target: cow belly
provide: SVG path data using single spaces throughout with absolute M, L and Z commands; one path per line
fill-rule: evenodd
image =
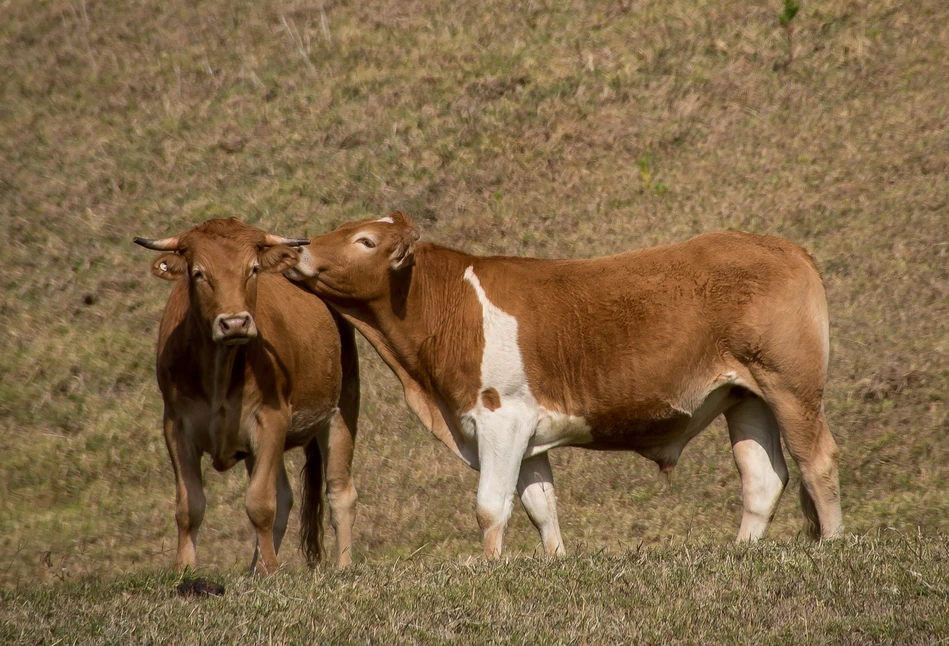
M 336 408 L 325 408 L 327 409 L 304 410 L 294 410 L 290 427 L 285 438 L 285 450 L 301 447 L 309 443 L 321 429 L 325 429 L 339 409 Z
M 743 390 L 727 385 L 713 389 L 691 413 L 670 407 L 660 415 L 641 417 L 621 411 L 588 419 L 549 410 L 534 403 L 533 399 L 507 401 L 507 414 L 524 421 L 533 431 L 524 455 L 525 459 L 562 446 L 573 446 L 596 450 L 632 450 L 655 462 L 663 469 L 674 467 L 687 443 L 726 410 L 748 395 Z M 482 437 L 482 430 L 492 426 L 490 419 L 501 407 L 490 411 L 481 405 L 459 416 L 463 435 L 468 445 L 476 452 L 479 442 L 486 439 L 491 443 L 513 441 L 513 435 Z
M 537 414 L 537 423 L 534 435 L 530 442 L 525 457 L 529 457 L 543 453 L 555 447 L 575 445 L 584 446 L 593 441 L 590 424 L 582 417 L 570 415 L 548 410 L 542 407 L 538 407 Z
M 662 468 L 673 467 L 686 444 L 726 410 L 746 396 L 745 392 L 726 385 L 711 391 L 691 413 L 671 407 L 662 415 L 645 418 L 633 415 L 612 414 L 595 419 L 591 425 L 591 441 L 583 447 L 598 450 L 633 450 L 654 461 Z

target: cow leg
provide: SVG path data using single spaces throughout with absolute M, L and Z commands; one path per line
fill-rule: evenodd
M 352 532 L 356 515 L 357 492 L 353 484 L 352 465 L 360 402 L 360 384 L 358 354 L 353 327 L 334 314 L 340 335 L 343 374 L 337 414 L 332 419 L 327 430 L 317 435 L 322 460 L 327 500 L 330 511 L 330 523 L 333 528 L 335 536 L 337 567 L 344 567 L 350 564 L 352 559 Z
M 174 471 L 176 483 L 176 520 L 178 536 L 175 566 L 178 570 L 196 567 L 196 542 L 198 530 L 203 520 L 206 506 L 200 460 L 200 453 L 184 434 L 182 422 L 176 422 L 166 411 L 164 419 L 164 437 Z
M 251 562 L 248 571 L 248 575 L 252 576 L 256 573 L 256 568 L 259 555 L 259 538 L 255 527 L 254 538 L 254 548 Z M 248 455 L 244 460 L 248 478 L 248 485 L 255 467 L 255 462 L 252 455 Z
M 276 554 L 275 528 L 277 513 L 277 489 L 283 462 L 284 438 L 289 422 L 285 411 L 272 411 L 268 413 L 262 412 L 258 414 L 256 454 L 245 499 L 246 511 L 257 533 L 257 551 L 259 558 L 255 559 L 256 572 L 260 574 L 272 574 L 279 565 Z
M 503 545 L 503 534 L 513 506 L 513 496 L 517 483 L 523 457 L 536 421 L 529 423 L 527 415 L 513 407 L 507 409 L 503 406 L 497 410 L 483 413 L 478 421 L 478 450 L 480 466 L 480 476 L 477 497 L 477 518 L 483 533 L 484 557 L 490 559 L 500 557 Z
M 842 514 L 840 500 L 838 463 L 839 449 L 829 429 L 820 403 L 812 406 L 805 405 L 796 397 L 790 394 L 781 393 L 771 396 L 771 403 L 788 450 L 799 466 L 802 479 L 800 495 L 803 511 L 810 525 L 810 535 L 816 539 L 827 539 L 839 537 L 843 532 Z
M 281 461 L 276 488 L 276 515 L 274 525 L 274 550 L 278 553 L 288 525 L 289 516 L 293 506 L 293 492 L 286 471 L 285 462 Z M 249 569 L 249 574 L 253 575 L 256 571 L 259 552 L 259 537 L 255 530 L 255 545 L 252 559 Z M 249 456 L 244 459 L 249 479 L 253 472 L 255 463 L 253 456 Z
M 336 540 L 336 562 L 338 567 L 345 567 L 351 563 L 352 555 L 352 530 L 355 522 L 357 495 L 352 476 L 352 464 L 355 436 L 355 417 L 341 413 L 334 416 L 327 433 L 319 434 L 321 453 L 324 463 L 327 499 L 330 512 L 330 523 L 333 528 Z
M 556 497 L 553 482 L 553 477 L 548 454 L 544 453 L 525 459 L 521 464 L 517 485 L 517 490 L 523 505 L 531 521 L 539 531 L 546 555 L 550 556 L 566 554 L 564 548 L 559 526 L 556 505 Z
M 276 491 L 276 515 L 274 527 L 274 549 L 277 554 L 280 548 L 288 526 L 289 517 L 293 506 L 293 494 L 287 473 L 283 456 L 281 456 L 279 467 Z
M 743 515 L 737 539 L 741 541 L 757 541 L 763 535 L 771 521 L 789 477 L 780 442 L 780 434 L 776 420 L 770 409 L 760 398 L 755 397 L 743 401 L 725 412 L 735 461 L 741 475 L 742 489 Z

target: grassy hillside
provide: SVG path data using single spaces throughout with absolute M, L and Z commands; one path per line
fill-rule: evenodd
M 153 375 L 154 341 L 168 286 L 148 275 L 149 253 L 131 244 L 132 235 L 164 236 L 213 216 L 232 215 L 284 235 L 313 234 L 355 217 L 403 208 L 419 222 L 425 238 L 483 253 L 586 257 L 679 240 L 704 231 L 732 228 L 783 235 L 810 249 L 824 271 L 832 316 L 832 360 L 825 408 L 842 449 L 841 480 L 846 529 L 860 535 L 886 527 L 939 542 L 949 527 L 949 101 L 949 7 L 947 3 L 837 0 L 807 2 L 793 22 L 793 58 L 777 18 L 780 3 L 654 1 L 616 2 L 286 2 L 219 0 L 201 3 L 40 0 L 6 3 L 0 30 L 0 465 L 0 583 L 10 586 L 155 569 L 171 564 L 174 534 L 172 477 L 160 431 L 160 402 Z M 476 478 L 408 414 L 397 382 L 363 343 L 364 399 L 355 466 L 360 503 L 354 541 L 358 569 L 337 581 L 352 581 L 399 556 L 452 564 L 479 551 L 480 537 L 473 513 Z M 581 555 L 686 539 L 718 544 L 733 538 L 741 517 L 739 480 L 721 422 L 687 447 L 670 486 L 657 479 L 654 465 L 633 454 L 604 454 L 568 449 L 553 452 L 564 537 L 570 552 Z M 250 530 L 242 507 L 244 473 L 215 474 L 208 466 L 209 509 L 199 542 L 199 563 L 234 574 L 250 557 Z M 777 543 L 803 541 L 795 475 L 770 535 Z M 539 541 L 519 509 L 509 532 L 512 554 L 532 554 Z M 129 577 L 147 599 L 162 579 Z M 406 576 L 438 580 L 441 565 L 432 565 Z M 43 609 L 54 603 L 38 592 L 20 603 Z M 291 570 L 303 567 L 295 548 L 286 551 Z M 482 587 L 493 570 L 474 565 Z M 66 587 L 64 599 L 75 599 L 82 587 Z M 300 577 L 281 584 L 297 595 Z M 520 564 L 537 580 L 542 567 Z

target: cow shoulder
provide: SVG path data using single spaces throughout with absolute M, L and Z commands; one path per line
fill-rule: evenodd
M 427 273 L 418 277 L 423 285 L 435 285 L 441 283 L 444 287 L 424 288 L 416 295 L 422 302 L 414 304 L 420 315 L 418 322 L 407 333 L 414 337 L 412 345 L 418 349 L 411 372 L 413 377 L 423 389 L 434 395 L 434 390 L 454 411 L 467 411 L 474 407 L 480 395 L 482 360 L 485 345 L 482 308 L 465 277 L 468 256 L 432 245 L 419 245 L 415 271 Z
M 340 392 L 342 377 L 340 331 L 326 304 L 320 299 L 295 285 L 281 275 L 265 274 L 260 275 L 256 317 L 260 336 L 250 355 L 255 364 L 247 368 L 260 388 L 276 388 L 288 393 L 295 408 L 306 408 L 334 406 Z

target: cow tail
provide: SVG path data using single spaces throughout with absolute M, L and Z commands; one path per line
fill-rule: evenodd
M 301 475 L 302 481 L 301 527 L 300 536 L 301 547 L 309 567 L 314 567 L 323 559 L 323 469 L 321 452 L 318 441 L 314 438 L 304 447 L 306 459 Z

